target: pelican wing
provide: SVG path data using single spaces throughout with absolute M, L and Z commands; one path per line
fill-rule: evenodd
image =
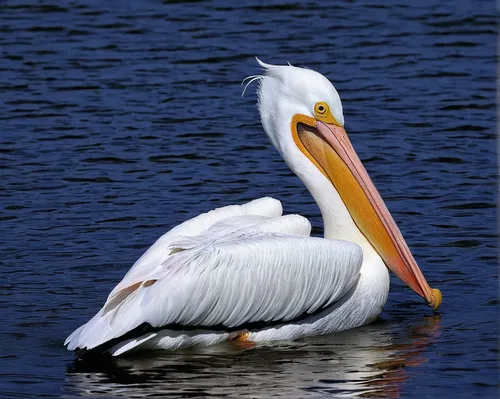
M 155 328 L 168 327 L 226 328 L 230 330 L 236 330 L 250 323 L 271 323 L 288 322 L 326 307 L 344 296 L 357 280 L 362 261 L 362 250 L 356 245 L 348 242 L 309 237 L 310 227 L 308 220 L 297 215 L 272 217 L 261 215 L 240 214 L 221 218 L 197 235 L 175 234 L 162 250 L 170 255 L 142 275 L 136 272 L 133 285 L 110 296 L 102 309 L 86 324 L 75 331 L 66 341 L 69 349 L 91 349 L 124 335 L 145 323 Z
M 135 263 L 127 273 L 122 280 L 111 292 L 108 297 L 108 301 L 121 291 L 125 293 L 130 290 L 138 283 L 142 282 L 147 276 L 156 272 L 159 267 L 166 261 L 171 254 L 170 245 L 178 236 L 197 236 L 205 232 L 219 222 L 228 219 L 240 216 L 271 217 L 277 217 L 282 215 L 282 206 L 279 200 L 268 197 L 264 197 L 242 205 L 232 205 L 223 207 L 204 213 L 182 223 L 160 237 Z M 235 227 L 244 227 L 242 224 Z M 239 223 L 245 223 L 241 219 Z

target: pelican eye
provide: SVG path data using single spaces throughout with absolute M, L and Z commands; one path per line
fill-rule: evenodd
M 325 115 L 329 110 L 329 109 L 328 105 L 324 102 L 319 102 L 315 104 L 315 113 L 319 115 Z
M 340 126 L 339 124 L 333 116 L 331 112 L 327 103 L 325 102 L 319 102 L 315 104 L 314 109 L 315 116 L 317 120 L 328 123 L 332 123 L 336 125 Z

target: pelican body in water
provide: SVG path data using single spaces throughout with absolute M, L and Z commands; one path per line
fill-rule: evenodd
M 298 215 L 282 215 L 282 205 L 277 199 L 261 198 L 245 204 L 222 207 L 200 215 L 177 226 L 159 238 L 133 266 L 109 295 L 105 304 L 94 317 L 71 334 L 64 344 L 79 357 L 109 353 L 114 356 L 136 349 L 169 349 L 197 345 L 210 345 L 229 340 L 251 342 L 295 339 L 308 336 L 327 334 L 357 327 L 374 321 L 383 309 L 389 290 L 389 269 L 436 310 L 441 304 L 441 292 L 428 285 L 397 226 L 352 146 L 344 128 L 342 104 L 337 91 L 326 77 L 310 69 L 266 64 L 257 59 L 264 71 L 263 75 L 254 77 L 258 82 L 258 105 L 264 130 L 289 167 L 304 183 L 320 208 L 324 224 L 324 238 L 310 237 L 311 226 L 308 220 Z

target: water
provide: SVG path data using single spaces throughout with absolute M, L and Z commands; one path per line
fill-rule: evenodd
M 307 2 L 247 1 L 238 2 L 114 1 L 39 1 L 18 0 L 3 2 L 0 11 L 0 67 L 1 233 L 0 397 L 60 397 L 226 396 L 349 397 L 355 395 L 382 397 L 496 397 L 498 393 L 498 280 L 495 200 L 497 185 L 495 99 L 496 10 L 493 1 L 418 2 L 416 6 L 404 1 Z M 336 335 L 272 344 L 245 351 L 223 346 L 152 355 L 146 354 L 82 368 L 73 364 L 71 353 L 62 348 L 65 337 L 97 311 L 116 282 L 158 236 L 184 220 L 212 208 L 272 194 L 283 201 L 287 213 L 302 213 L 315 224 L 314 234 L 321 234 L 319 211 L 300 181 L 289 171 L 263 133 L 256 110 L 254 88 L 242 100 L 240 82 L 246 76 L 258 73 L 253 55 L 267 62 L 301 64 L 321 71 L 333 81 L 343 99 L 347 131 L 432 286 L 441 288 L 444 300 L 436 315 L 395 278 L 382 319 L 371 325 Z

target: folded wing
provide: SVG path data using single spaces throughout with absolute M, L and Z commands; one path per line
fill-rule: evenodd
M 120 289 L 115 288 L 102 309 L 86 324 L 75 331 L 67 340 L 68 349 L 91 349 L 124 335 L 145 323 L 157 328 L 165 326 L 239 329 L 250 323 L 271 323 L 288 322 L 321 309 L 334 303 L 347 293 L 357 280 L 362 261 L 362 250 L 356 245 L 348 242 L 309 237 L 310 227 L 308 220 L 296 215 L 276 216 L 241 214 L 222 217 L 194 235 L 176 234 L 171 236 L 165 248 L 160 249 L 169 255 L 151 267 L 142 269 L 142 273 L 129 273 L 135 277 Z

